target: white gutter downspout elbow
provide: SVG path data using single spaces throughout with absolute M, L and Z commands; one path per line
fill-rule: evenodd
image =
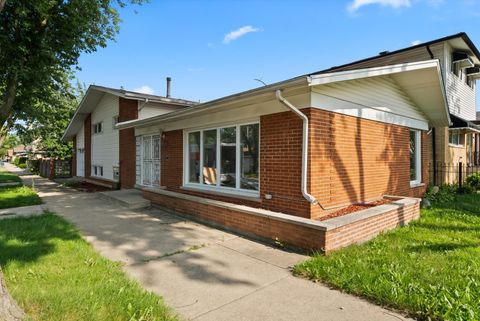
M 315 197 L 308 193 L 307 188 L 308 162 L 308 117 L 304 114 L 287 100 L 282 96 L 282 90 L 276 90 L 276 96 L 277 100 L 285 106 L 292 111 L 303 120 L 302 158 L 301 177 L 301 191 L 304 198 L 312 204 L 319 204 Z
M 149 101 L 148 97 L 147 99 L 146 97 L 142 105 L 139 107 L 138 111 L 141 111 Z

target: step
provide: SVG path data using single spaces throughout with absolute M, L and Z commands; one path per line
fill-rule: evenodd
M 113 202 L 129 209 L 142 209 L 151 207 L 151 202 L 143 198 L 141 191 L 134 189 L 121 189 L 123 190 L 107 191 L 98 193 L 99 197 Z

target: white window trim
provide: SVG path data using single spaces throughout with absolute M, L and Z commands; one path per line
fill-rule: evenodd
M 183 181 L 183 187 L 187 188 L 207 191 L 240 196 L 245 197 L 249 197 L 260 198 L 260 191 L 250 190 L 240 188 L 240 136 L 240 126 L 258 124 L 259 130 L 258 152 L 260 157 L 260 146 L 261 142 L 260 133 L 260 122 L 257 120 L 248 122 L 223 124 L 213 127 L 206 127 L 184 130 L 184 155 L 183 170 L 184 174 Z M 220 186 L 221 176 L 221 170 L 217 170 L 216 186 L 208 185 L 203 184 L 203 172 L 201 169 L 200 172 L 199 183 L 195 183 L 189 182 L 190 171 L 189 164 L 189 154 L 188 137 L 190 133 L 196 132 L 200 132 L 200 162 L 199 167 L 203 169 L 203 150 L 202 146 L 203 138 L 203 132 L 210 130 L 217 130 L 217 146 L 220 146 L 220 135 L 219 133 L 222 128 L 228 128 L 231 127 L 236 127 L 236 170 L 237 176 L 235 188 L 231 187 Z M 216 163 L 219 168 L 221 160 L 220 161 L 221 154 L 217 150 L 216 157 Z M 259 162 L 258 174 L 259 184 L 260 182 L 260 164 Z
M 412 130 L 411 128 L 411 131 L 415 132 L 415 153 L 416 175 L 416 179 L 410 181 L 410 185 L 411 187 L 415 187 L 421 185 L 422 179 L 422 158 L 421 153 L 422 155 L 421 144 L 421 132 L 417 130 Z
M 96 177 L 104 177 L 103 175 L 95 174 L 95 167 L 97 168 L 97 172 L 99 172 L 99 169 L 101 166 L 102 170 L 102 174 L 104 174 L 104 172 L 103 165 L 102 165 L 94 164 L 96 165 L 92 165 L 92 171 L 91 176 Z
M 94 123 L 92 126 L 92 134 L 94 135 L 98 135 L 103 134 L 104 130 L 104 128 L 103 121 L 99 121 L 101 122 Z M 97 132 L 95 132 L 95 127 L 99 125 L 100 123 L 101 125 L 101 131 Z

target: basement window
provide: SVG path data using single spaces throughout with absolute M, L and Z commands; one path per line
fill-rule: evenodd
M 93 175 L 96 176 L 103 177 L 103 166 L 97 165 L 93 165 Z
M 410 185 L 413 186 L 421 184 L 421 135 L 420 131 L 416 130 L 410 130 L 410 140 L 409 138 L 410 146 Z
M 184 186 L 240 194 L 247 196 L 258 196 L 259 186 L 259 123 L 248 123 L 216 128 L 212 128 L 187 132 L 185 136 L 185 173 Z

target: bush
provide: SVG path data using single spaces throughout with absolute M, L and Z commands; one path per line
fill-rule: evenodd
M 27 157 L 23 157 L 19 156 L 21 157 L 15 157 L 14 161 L 14 165 L 18 166 L 22 164 L 26 164 L 27 160 Z
M 466 178 L 466 180 L 467 184 L 475 191 L 480 190 L 480 173 L 475 173 L 470 175 Z
M 455 200 L 458 189 L 456 185 L 444 184 L 440 186 L 429 186 L 429 187 L 424 197 L 433 203 L 446 203 L 451 202 Z
M 23 169 L 27 168 L 27 164 L 19 164 L 18 167 L 22 169 Z

